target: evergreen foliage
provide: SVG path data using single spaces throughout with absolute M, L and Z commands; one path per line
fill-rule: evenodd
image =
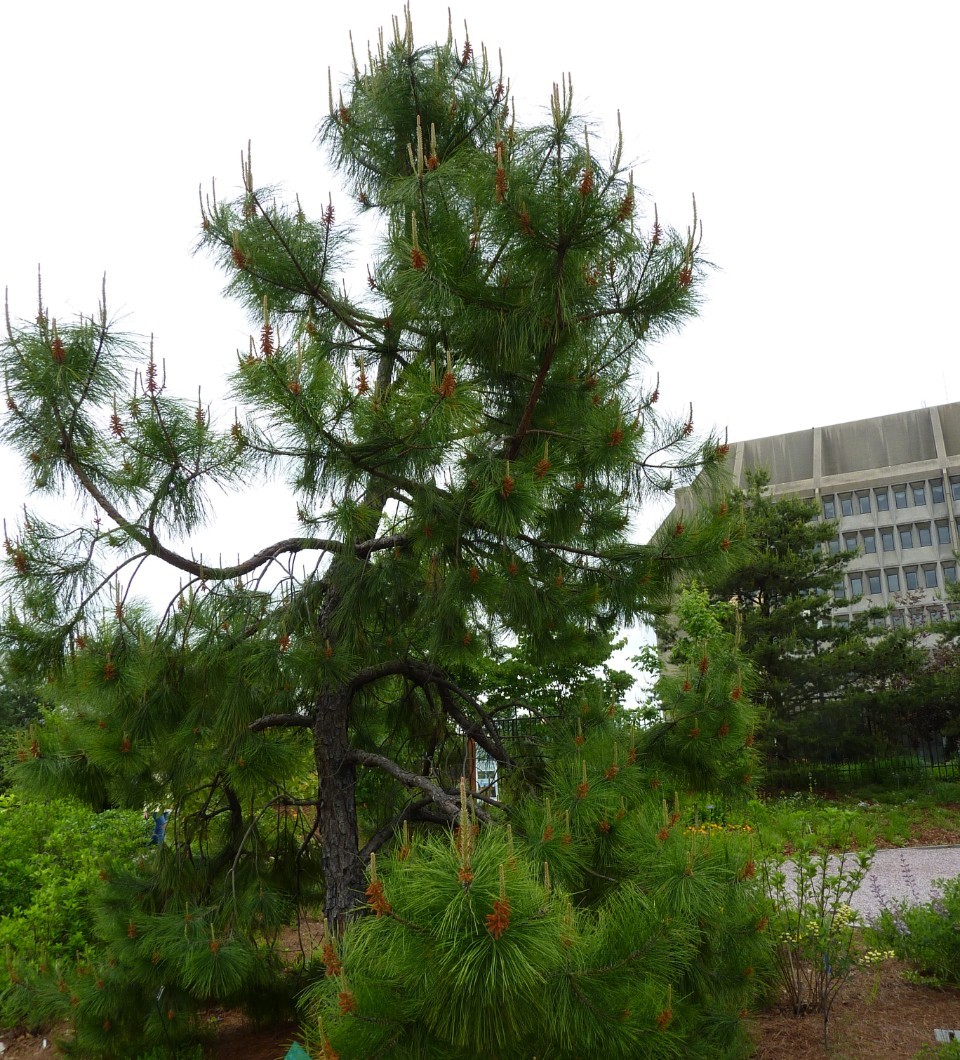
M 841 587 L 852 553 L 829 551 L 828 542 L 837 540 L 837 523 L 823 521 L 814 499 L 770 496 L 765 471 L 748 472 L 747 488 L 733 494 L 728 502 L 740 521 L 736 545 L 702 579 L 712 600 L 737 604 L 726 620 L 727 628 L 739 624 L 742 649 L 760 677 L 758 702 L 769 714 L 761 737 L 766 754 L 778 759 L 823 761 L 885 751 L 898 746 L 904 730 L 896 724 L 897 703 L 903 704 L 903 693 L 927 657 L 911 631 L 884 631 L 872 621 L 885 612 L 876 608 L 858 612 L 847 625 L 833 621 L 837 585 Z
M 638 731 L 620 711 L 587 712 L 553 739 L 549 775 L 538 798 L 521 800 L 512 815 L 513 830 L 478 828 L 467 803 L 454 835 L 420 837 L 405 830 L 388 858 L 372 859 L 366 892 L 371 912 L 323 949 L 323 976 L 305 993 L 306 1023 L 313 1056 L 447 1057 L 466 1053 L 479 1057 L 731 1057 L 751 1054 L 742 1019 L 763 988 L 771 968 L 765 899 L 756 885 L 751 838 L 699 828 L 693 802 L 704 781 L 734 797 L 752 791 L 754 711 L 743 689 L 750 670 L 700 594 L 684 606 L 691 625 L 684 635 L 695 675 L 663 677 L 658 694 L 670 707 L 666 720 Z
M 36 682 L 48 714 L 21 738 L 14 772 L 27 791 L 78 796 L 93 807 L 172 807 L 164 849 L 108 869 L 95 905 L 99 948 L 56 977 L 48 1011 L 70 1010 L 89 1053 L 123 1055 L 134 1040 L 179 1041 L 203 1002 L 265 1003 L 289 988 L 272 955 L 278 926 L 322 897 L 332 939 L 365 907 L 364 864 L 405 825 L 450 828 L 467 802 L 458 787 L 471 739 L 509 774 L 522 756 L 504 739 L 500 718 L 522 706 L 500 693 L 489 665 L 514 641 L 555 682 L 558 717 L 604 715 L 622 679 L 587 676 L 606 659 L 613 630 L 664 604 L 677 580 L 729 547 L 729 516 L 715 511 L 669 525 L 647 546 L 631 541 L 630 523 L 650 495 L 720 467 L 726 447 L 694 437 L 693 417 L 659 414 L 659 385 L 645 375 L 646 345 L 694 314 L 703 275 L 697 218 L 683 235 L 638 212 L 639 196 L 616 143 L 609 161 L 598 159 L 568 82 L 555 87 L 545 125 L 517 123 L 503 79 L 469 43 L 415 47 L 408 17 L 331 102 L 321 134 L 375 243 L 366 288 L 354 293 L 345 282 L 350 255 L 365 246 L 357 228 L 338 219 L 331 201 L 316 220 L 255 182 L 248 152 L 238 200 L 203 199 L 201 245 L 224 268 L 228 292 L 250 310 L 258 335 L 239 356 L 230 383 L 243 414 L 221 426 L 203 403 L 171 396 L 161 357 L 120 334 L 105 308 L 70 324 L 52 318 L 41 300 L 35 321 L 9 327 L 2 349 L 7 408 L 1 437 L 25 458 L 38 493 L 81 492 L 90 518 L 60 528 L 29 512 L 6 539 L 6 585 L 14 604 L 0 631 L 17 679 Z M 657 754 L 690 785 L 749 786 L 749 771 L 729 770 L 728 746 L 742 749 L 748 724 L 729 697 L 720 663 L 690 690 L 667 685 L 675 716 L 656 731 Z M 232 564 L 190 550 L 216 491 L 255 488 L 263 475 L 282 478 L 297 499 L 299 521 L 289 535 Z M 181 590 L 160 612 L 135 598 L 135 572 L 157 560 L 183 575 Z M 600 769 L 591 746 L 577 766 L 543 761 L 513 792 L 544 782 L 568 799 L 577 768 Z M 571 893 L 594 876 L 573 862 L 630 860 L 597 840 L 557 873 Z M 529 868 L 505 884 L 520 910 L 534 901 L 540 878 Z M 539 713 L 545 705 L 539 675 L 517 690 Z M 583 808 L 616 815 L 600 789 L 584 796 Z M 444 840 L 422 840 L 441 867 Z M 478 841 L 493 859 L 502 837 Z

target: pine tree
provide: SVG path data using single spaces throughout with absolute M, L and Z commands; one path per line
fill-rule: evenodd
M 753 792 L 755 710 L 750 703 L 753 674 L 703 593 L 686 593 L 680 607 L 682 670 L 660 678 L 658 695 L 667 708 L 667 720 L 639 730 L 624 711 L 586 709 L 573 725 L 559 725 L 550 748 L 550 766 L 539 797 L 521 800 L 512 815 L 513 829 L 479 829 L 465 797 L 458 829 L 451 835 L 423 837 L 405 831 L 389 856 L 371 859 L 367 896 L 372 915 L 351 925 L 343 937 L 323 948 L 323 974 L 306 993 L 304 1027 L 317 1056 L 636 1057 L 738 1057 L 753 1052 L 742 1020 L 762 992 L 770 955 L 764 899 L 758 886 L 750 829 L 704 827 L 694 805 L 706 791 L 735 800 Z
M 114 329 L 106 306 L 70 325 L 52 317 L 41 301 L 35 322 L 9 327 L 2 353 L 7 391 L 3 439 L 25 456 L 36 491 L 59 495 L 76 488 L 91 501 L 91 519 L 58 528 L 30 512 L 6 540 L 8 583 L 16 603 L 2 630 L 20 672 L 36 675 L 52 710 L 19 746 L 19 780 L 38 790 L 77 794 L 95 806 L 167 804 L 174 809 L 164 850 L 110 879 L 102 910 L 104 934 L 128 955 L 126 985 L 138 960 L 148 989 L 149 962 L 197 996 L 230 997 L 242 978 L 218 970 L 232 955 L 244 966 L 246 937 L 266 938 L 320 890 L 332 934 L 366 905 L 364 865 L 405 824 L 456 822 L 463 807 L 458 788 L 468 738 L 509 771 L 515 755 L 485 701 L 484 660 L 514 638 L 544 666 L 587 658 L 584 646 L 664 601 L 676 580 L 726 547 L 729 520 L 715 515 L 673 523 L 650 545 L 633 543 L 630 523 L 647 498 L 722 462 L 725 447 L 695 439 L 693 417 L 658 414 L 659 384 L 644 373 L 646 345 L 693 315 L 703 274 L 697 218 L 683 235 L 638 212 L 640 194 L 622 165 L 620 141 L 603 163 L 566 82 L 554 87 L 547 124 L 524 126 L 515 120 L 504 80 L 469 43 L 416 48 L 407 16 L 331 100 L 321 134 L 375 241 L 365 289 L 351 293 L 345 261 L 366 244 L 329 204 L 315 220 L 256 185 L 248 151 L 238 200 L 203 199 L 201 243 L 225 270 L 228 292 L 250 310 L 259 334 L 239 356 L 230 386 L 244 413 L 219 426 L 203 403 L 171 397 L 160 351 L 141 348 Z M 193 553 L 189 540 L 209 516 L 212 491 L 245 489 L 261 475 L 282 476 L 298 501 L 299 525 L 236 564 Z M 147 559 L 180 572 L 185 584 L 161 613 L 134 597 L 134 574 Z M 594 680 L 559 711 L 608 707 L 604 683 Z M 123 919 L 132 902 L 143 922 Z
M 860 612 L 847 624 L 833 622 L 837 586 L 844 585 L 844 574 L 853 554 L 827 548 L 837 535 L 836 523 L 822 520 L 814 500 L 769 495 L 767 474 L 760 470 L 748 473 L 746 489 L 734 493 L 728 502 L 740 521 L 736 546 L 703 579 L 712 600 L 735 602 L 742 649 L 762 680 L 758 701 L 770 715 L 761 740 L 766 752 L 776 758 L 825 760 L 840 754 L 855 755 L 882 747 L 886 729 L 880 704 L 915 673 L 925 657 L 908 631 L 882 632 L 871 621 L 884 612 L 876 608 Z

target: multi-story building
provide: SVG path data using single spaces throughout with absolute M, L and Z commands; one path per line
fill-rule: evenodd
M 945 587 L 958 580 L 957 552 L 960 548 L 960 402 L 730 444 L 729 460 L 736 485 L 744 486 L 748 469 L 765 468 L 770 474 L 770 494 L 816 498 L 825 519 L 839 521 L 838 536 L 828 545 L 833 551 L 858 550 L 847 569 L 844 583 L 836 586 L 836 622 L 849 621 L 851 615 L 872 606 L 891 607 L 888 624 L 918 626 L 960 612 L 960 605 L 947 603 Z

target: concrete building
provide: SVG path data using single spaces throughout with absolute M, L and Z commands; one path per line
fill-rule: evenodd
M 860 610 L 879 605 L 892 607 L 887 624 L 920 626 L 949 614 L 960 617 L 960 605 L 946 602 L 945 586 L 958 580 L 956 552 L 960 547 L 960 402 L 730 444 L 729 460 L 735 482 L 743 487 L 748 469 L 767 468 L 772 496 L 793 495 L 817 499 L 825 519 L 839 521 L 838 537 L 828 546 L 836 551 L 858 549 L 858 555 L 848 566 L 844 584 L 834 590 L 838 599 L 848 598 L 852 603 L 838 607 L 834 618 L 841 623 Z

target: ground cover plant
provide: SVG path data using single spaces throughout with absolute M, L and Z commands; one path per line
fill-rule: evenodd
M 815 835 L 833 851 L 922 844 L 935 845 L 960 841 L 960 784 L 942 782 L 937 784 L 890 791 L 873 785 L 844 795 L 828 797 L 809 791 L 759 797 L 733 810 L 718 796 L 701 797 L 692 809 L 703 824 L 729 828 L 749 827 L 757 833 L 758 841 L 768 850 L 794 849 Z
M 884 902 L 884 907 L 872 927 L 878 945 L 890 948 L 900 959 L 910 962 L 918 980 L 935 985 L 960 984 L 960 877 L 938 881 L 939 890 L 930 901 L 922 903 L 916 901 Z

